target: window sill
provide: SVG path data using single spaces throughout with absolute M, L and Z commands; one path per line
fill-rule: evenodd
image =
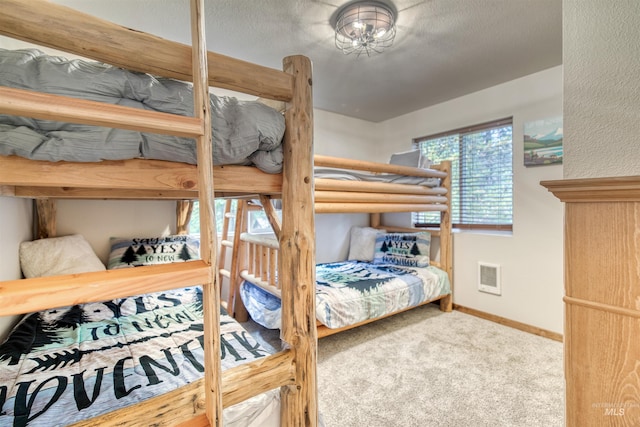
M 453 233 L 470 234 L 477 234 L 494 236 L 511 237 L 513 236 L 513 230 L 502 230 L 480 229 L 461 229 L 455 228 L 451 230 Z

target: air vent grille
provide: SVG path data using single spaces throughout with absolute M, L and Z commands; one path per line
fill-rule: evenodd
M 482 262 L 478 262 L 478 291 L 485 292 L 497 295 L 501 295 L 501 270 L 500 265 Z

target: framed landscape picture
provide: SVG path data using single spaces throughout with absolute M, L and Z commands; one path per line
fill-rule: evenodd
M 563 137 L 562 116 L 555 117 L 524 123 L 524 166 L 535 166 L 561 164 L 563 156 Z

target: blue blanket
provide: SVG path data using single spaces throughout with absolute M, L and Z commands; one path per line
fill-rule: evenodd
M 316 268 L 316 316 L 320 322 L 330 328 L 340 328 L 400 311 L 418 305 L 423 302 L 435 299 L 451 292 L 450 283 L 447 275 L 444 271 L 432 266 L 422 268 L 370 263 L 355 261 L 319 264 Z M 241 287 L 241 296 L 253 320 L 268 328 L 275 329 L 280 328 L 280 300 L 276 297 L 248 282 L 244 282 Z

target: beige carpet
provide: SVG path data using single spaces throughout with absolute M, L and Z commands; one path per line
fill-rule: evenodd
M 320 340 L 318 354 L 319 408 L 326 427 L 453 426 L 467 427 L 498 426 L 546 427 L 563 426 L 564 390 L 562 344 L 459 312 L 443 313 L 435 306 L 429 305 Z
M 427 305 L 358 328 L 321 339 L 318 346 L 318 381 L 321 424 L 325 427 L 512 427 L 560 427 L 564 425 L 563 347 L 561 343 L 520 331 L 456 311 L 449 313 L 440 312 L 436 305 Z M 263 345 L 276 350 L 280 348 L 279 331 L 267 331 L 251 321 L 244 324 Z

